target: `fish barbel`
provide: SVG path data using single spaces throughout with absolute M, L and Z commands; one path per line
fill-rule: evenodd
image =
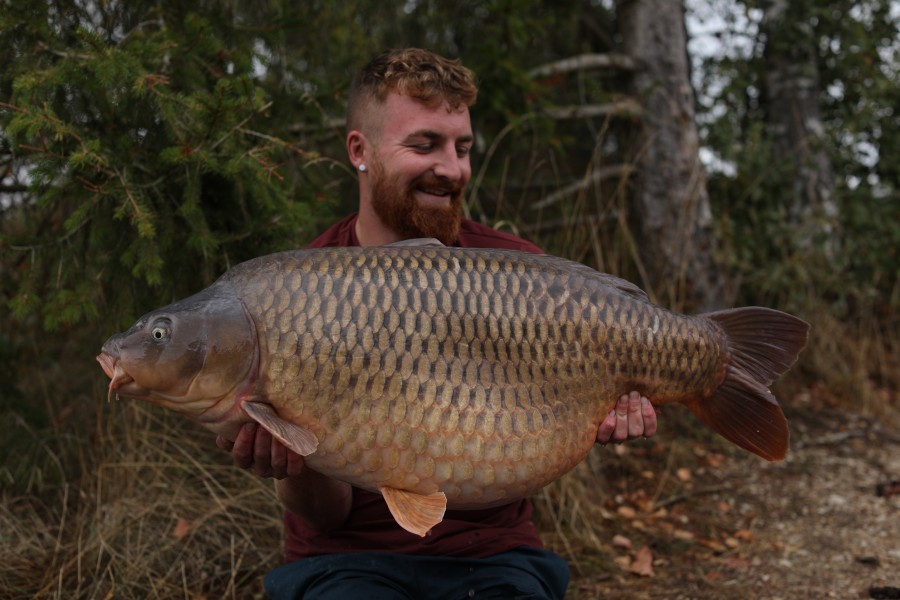
M 148 400 L 187 415 L 231 440 L 244 422 L 256 421 L 320 473 L 383 495 L 396 521 L 419 536 L 441 521 L 445 508 L 485 508 L 528 496 L 572 469 L 592 448 L 601 422 L 620 396 L 636 389 L 657 405 L 679 401 L 726 439 L 768 460 L 782 460 L 788 448 L 788 424 L 768 386 L 792 365 L 807 339 L 808 324 L 793 316 L 767 308 L 747 307 L 689 317 L 655 306 L 635 285 L 568 260 L 507 250 L 447 248 L 431 241 L 415 240 L 383 247 L 298 250 L 260 257 L 235 266 L 200 293 L 141 317 L 130 330 L 110 337 L 97 359 L 111 380 L 108 393 Z

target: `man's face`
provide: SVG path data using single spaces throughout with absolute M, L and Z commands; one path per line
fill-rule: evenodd
M 473 139 L 469 113 L 466 107 L 448 112 L 447 104 L 431 107 L 408 96 L 390 94 L 380 111 L 383 119 L 380 134 L 376 136 L 373 159 L 369 160 L 373 208 L 383 223 L 404 238 L 435 237 L 447 246 L 455 242 L 460 225 L 462 197 L 471 175 L 469 155 Z

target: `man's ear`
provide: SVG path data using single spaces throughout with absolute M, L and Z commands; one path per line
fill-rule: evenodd
M 347 134 L 346 141 L 346 147 L 350 161 L 355 169 L 358 169 L 361 164 L 365 164 L 367 160 L 366 155 L 369 142 L 363 133 L 357 130 L 352 130 Z

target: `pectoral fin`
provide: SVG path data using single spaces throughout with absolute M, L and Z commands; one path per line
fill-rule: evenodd
M 392 515 L 400 526 L 410 532 L 423 537 L 435 526 L 442 521 L 446 508 L 447 502 L 446 495 L 442 492 L 438 492 L 428 495 L 424 495 L 400 489 L 383 486 L 380 489 Z
M 318 446 L 318 439 L 312 431 L 282 419 L 269 404 L 248 401 L 243 403 L 242 407 L 247 414 L 287 447 L 302 456 L 307 456 L 315 452 Z

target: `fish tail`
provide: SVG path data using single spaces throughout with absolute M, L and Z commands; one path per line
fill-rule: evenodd
M 774 380 L 793 365 L 807 341 L 809 324 L 798 318 L 782 312 L 762 307 L 747 307 L 703 314 L 703 316 L 716 322 L 725 333 L 729 360 L 724 379 L 712 396 L 704 400 L 689 403 L 688 407 L 703 421 L 725 438 L 745 449 L 771 461 L 782 460 L 788 451 L 789 433 L 787 421 L 776 399 L 768 388 Z

